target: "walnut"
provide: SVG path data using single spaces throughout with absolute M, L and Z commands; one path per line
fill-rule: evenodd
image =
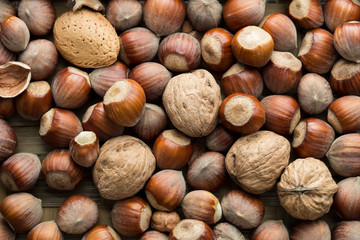
M 219 86 L 212 75 L 207 70 L 199 69 L 190 73 L 186 73 L 178 75 L 172 78 L 167 85 L 163 94 L 163 103 L 167 113 L 173 125 L 182 132 L 191 137 L 199 137 L 206 136 L 214 130 L 218 122 L 218 112 L 221 102 L 221 95 Z
M 277 191 L 281 205 L 292 217 L 304 220 L 314 220 L 321 217 L 328 212 L 333 202 L 333 196 L 337 191 L 338 187 L 332 177 L 330 172 L 324 163 L 317 159 L 309 157 L 304 159 L 297 159 L 286 168 L 281 176 L 281 180 L 277 185 Z
M 113 138 L 104 143 L 100 150 L 100 154 L 93 169 L 93 178 L 95 185 L 99 191 L 100 195 L 104 198 L 112 200 L 119 200 L 133 196 L 142 189 L 146 182 L 152 175 L 156 166 L 156 160 L 149 147 L 141 140 L 131 136 L 122 136 Z
M 233 144 L 226 156 L 225 163 L 227 171 L 233 180 L 242 188 L 246 191 L 255 194 L 260 194 L 269 190 L 275 186 L 276 182 L 282 171 L 289 164 L 290 150 L 290 144 L 288 140 L 282 136 L 270 131 L 259 131 L 242 137 L 241 137 Z

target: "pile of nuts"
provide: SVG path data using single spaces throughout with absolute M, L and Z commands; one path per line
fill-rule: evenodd
M 324 7 L 318 0 L 291 0 L 287 14 L 275 13 L 265 16 L 266 0 L 227 0 L 222 3 L 216 0 L 146 0 L 142 3 L 136 0 L 108 0 L 104 5 L 98 0 L 71 0 L 73 7 L 58 17 L 51 0 L 26 0 L 16 1 L 0 0 L 0 149 L 0 181 L 11 193 L 0 202 L 0 239 L 15 240 L 15 234 L 26 234 L 29 240 L 64 239 L 63 233 L 81 235 L 83 240 L 113 240 L 130 237 L 146 240 L 151 239 L 191 240 L 245 239 L 243 233 L 251 232 L 250 240 L 325 239 L 360 240 L 360 132 L 360 35 L 360 2 L 356 0 L 326 0 Z M 42 222 L 42 200 L 27 192 L 35 186 L 40 175 L 51 190 L 73 191 L 89 172 L 101 197 L 114 202 L 110 215 L 112 226 L 98 224 L 99 208 L 94 200 L 82 194 L 73 194 L 62 203 L 53 221 Z M 16 112 L 24 119 L 39 122 L 39 135 L 46 144 L 54 149 L 42 159 L 33 153 L 17 152 L 17 139 L 13 127 L 6 121 Z M 281 219 L 264 220 L 266 208 L 259 195 L 276 188 L 281 207 L 292 217 L 299 220 L 290 232 Z M 321 218 L 333 208 L 341 220 L 332 228 Z M 60 62 L 66 62 L 66 67 L 56 72 Z M 305 35 L 298 49 L 298 34 Z M 75 115 L 78 109 L 86 110 L 82 116 Z M 333 175 L 340 180 L 336 184 Z

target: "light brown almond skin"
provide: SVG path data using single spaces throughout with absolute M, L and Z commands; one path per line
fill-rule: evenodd
M 317 220 L 313 221 L 303 221 L 296 225 L 292 230 L 290 235 L 290 239 L 293 240 L 300 240 L 305 239 L 314 240 L 316 239 L 331 240 L 331 233 L 329 225 L 324 221 L 322 220 Z
M 360 10 L 359 6 L 360 6 L 359 2 L 356 0 L 329 0 L 325 2 L 324 9 L 324 13 L 325 23 L 328 29 L 332 32 L 334 32 L 337 26 L 345 22 L 354 21 L 358 20 L 360 17 Z

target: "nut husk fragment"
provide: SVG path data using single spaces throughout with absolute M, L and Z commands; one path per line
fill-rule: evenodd
M 31 71 L 30 67 L 26 64 L 19 62 L 11 61 L 7 63 L 0 66 L 0 97 L 5 98 L 12 98 L 17 96 L 22 93 L 26 89 L 30 82 L 31 76 Z

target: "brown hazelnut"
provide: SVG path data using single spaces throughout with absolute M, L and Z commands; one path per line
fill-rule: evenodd
M 340 58 L 333 66 L 330 76 L 330 84 L 332 89 L 339 94 L 344 95 L 360 95 L 360 87 L 358 83 L 360 80 L 360 63 L 357 63 Z
M 204 190 L 195 190 L 187 193 L 182 202 L 181 205 L 185 218 L 192 219 L 196 219 L 204 222 L 208 224 L 215 224 L 221 219 L 222 215 L 222 210 L 220 202 L 216 196 L 209 192 Z
M 15 99 L 13 98 L 1 98 L 0 96 L 0 117 L 3 118 L 9 118 L 14 114 L 16 109 L 15 106 Z
M 69 149 L 71 157 L 74 161 L 76 163 L 81 166 L 86 167 L 91 167 L 95 162 L 98 157 L 99 153 L 99 141 L 95 133 L 91 131 L 82 131 L 76 136 L 72 139 L 69 145 Z
M 106 199 L 114 200 L 118 200 L 130 197 L 134 195 L 142 189 L 155 170 L 156 164 L 155 158 L 150 148 L 141 140 L 130 136 L 122 136 L 113 138 L 104 143 L 100 150 L 100 154 L 93 168 L 93 181 L 101 196 Z M 104 169 L 113 169 L 110 171 L 104 171 Z
M 262 77 L 257 69 L 242 64 L 236 63 L 230 67 L 223 75 L 221 81 L 221 89 L 226 96 L 230 95 L 234 93 L 244 93 L 252 95 L 257 98 L 259 98 L 263 91 L 263 84 Z
M 157 211 L 153 213 L 151 219 L 151 227 L 161 232 L 171 232 L 175 227 L 181 220 L 180 217 L 177 212 L 174 211 L 170 212 L 161 211 Z
M 223 125 L 228 129 L 236 133 L 243 134 L 247 134 L 252 133 L 260 129 L 265 122 L 265 112 L 259 100 L 253 96 L 248 94 L 242 93 L 234 93 L 225 98 L 221 104 L 219 111 L 220 118 Z
M 201 59 L 201 50 L 199 41 L 195 38 L 189 34 L 185 33 L 176 33 L 169 35 L 161 41 L 158 53 L 158 57 L 162 65 L 171 71 L 180 72 L 185 72 L 190 71 L 195 69 L 199 66 Z
M 330 148 L 326 154 L 326 156 L 330 164 L 330 166 L 335 173 L 341 176 L 347 177 L 354 176 L 360 176 L 360 167 L 358 161 L 360 154 L 360 134 L 356 133 L 346 134 L 339 137 L 335 139 Z
M 0 130 L 1 128 L 0 137 L 0 162 L 1 162 L 15 153 L 17 145 L 17 138 L 15 132 L 13 128 L 7 121 L 0 118 Z
M 330 172 L 326 165 L 320 160 L 309 157 L 311 158 L 297 159 L 288 165 L 285 169 L 277 185 L 277 191 L 281 206 L 294 218 L 305 220 L 314 220 L 321 217 L 329 211 L 333 201 L 333 195 L 337 192 L 338 188 L 332 177 Z
M 256 196 L 248 193 L 239 189 L 240 190 L 232 190 L 225 194 L 221 201 L 221 205 L 223 210 L 223 214 L 225 219 L 236 226 L 241 229 L 251 229 L 259 226 L 264 216 L 265 212 L 265 208 L 263 202 Z
M 111 0 L 107 3 L 106 10 L 106 17 L 109 21 L 117 30 L 122 31 L 129 29 L 138 25 L 142 18 L 142 6 L 140 2 L 136 0 Z
M 334 197 L 334 208 L 338 215 L 342 218 L 348 220 L 355 220 L 360 218 L 360 205 L 359 201 L 360 195 L 360 176 L 347 178 L 343 180 L 338 183 L 338 191 Z
M 26 119 L 31 120 L 38 120 L 51 108 L 53 100 L 50 85 L 47 81 L 35 81 L 30 83 L 25 91 L 15 99 L 16 105 L 16 109 L 20 116 Z
M 294 24 L 288 16 L 282 13 L 274 13 L 265 17 L 258 26 L 267 31 L 271 35 L 274 41 L 274 50 L 279 51 L 290 51 L 297 48 L 297 32 L 296 28 Z
M 71 158 L 70 154 L 68 150 L 58 150 L 58 149 L 50 152 L 46 155 L 43 161 L 41 170 L 42 172 L 42 176 L 46 182 L 49 187 L 61 191 L 69 191 L 75 189 L 79 183 L 83 180 L 85 173 L 84 169 L 75 163 Z
M 171 231 L 168 239 L 171 240 L 183 240 L 187 239 L 196 240 L 215 240 L 215 237 L 211 229 L 207 224 L 202 221 L 197 220 L 193 219 L 184 219 L 177 224 L 175 228 Z
M 35 226 L 40 222 L 43 214 L 42 205 L 42 200 L 37 198 L 32 195 L 28 193 L 14 193 L 16 194 L 11 194 L 5 197 L 0 204 L 0 212 L 10 226 L 16 233 L 23 234 L 27 232 Z
M 360 22 L 358 21 L 349 21 L 351 22 L 346 22 L 339 25 L 334 31 L 333 44 L 338 53 L 344 58 L 350 61 L 357 62 L 355 63 L 360 63 L 360 52 L 357 48 L 357 44 L 359 37 L 358 37 L 360 33 Z
M 5 219 L 1 218 L 0 221 L 0 238 L 6 240 L 16 240 L 16 235 L 15 233 L 8 224 Z
M 82 240 L 121 240 L 121 238 L 120 237 L 112 227 L 107 225 L 97 225 L 92 228 L 83 236 Z
M 5 98 L 12 98 L 17 96 L 24 92 L 28 86 L 30 82 L 31 76 L 31 71 L 30 67 L 26 64 L 19 62 L 15 61 L 11 61 L 5 64 L 0 65 L 0 97 Z
M 8 17 L 17 15 L 16 14 L 16 9 L 9 0 L 2 0 L 0 3 L 0 9 L 2 9 L 1 13 L 0 14 L 0 24 Z
M 270 239 L 285 240 L 289 240 L 289 234 L 287 229 L 282 220 L 268 220 L 264 222 L 252 232 L 250 239 L 251 240 L 263 240 Z
M 179 30 L 185 18 L 186 12 L 186 6 L 183 0 L 148 0 L 144 2 L 143 11 L 143 19 L 147 27 L 154 32 L 157 36 L 163 36 L 168 35 L 175 32 Z M 171 11 L 168 10 L 171 9 Z
M 16 52 L 20 52 L 26 49 L 30 39 L 30 34 L 29 30 L 24 21 L 19 18 L 15 16 L 10 16 L 4 20 L 0 26 L 1 33 L 0 38 L 0 39 L 5 47 L 11 51 Z
M 240 29 L 250 25 L 256 25 L 260 22 L 264 15 L 266 2 L 265 0 L 257 0 L 253 1 L 241 0 L 230 0 L 225 2 L 223 9 L 223 16 L 226 26 L 230 28 L 234 32 Z
M 272 93 L 278 94 L 282 94 L 288 92 L 295 87 L 298 83 L 302 75 L 302 64 L 300 60 L 295 57 L 292 53 L 288 52 L 282 52 L 274 51 L 271 56 L 269 62 L 263 67 L 262 72 L 263 79 L 265 84 Z
M 158 63 L 154 62 L 147 62 L 138 65 L 129 72 L 129 78 L 134 80 L 141 85 L 144 90 L 146 97 L 146 102 L 158 102 L 161 98 L 164 90 L 167 84 L 172 77 L 172 73 L 167 70 L 164 66 Z
M 221 102 L 220 88 L 213 76 L 207 71 L 202 69 L 198 69 L 190 73 L 186 73 L 178 75 L 172 78 L 167 85 L 163 94 L 163 104 L 170 120 L 175 127 L 182 132 L 191 137 L 201 137 L 206 136 L 212 132 L 215 129 L 218 122 L 218 113 Z M 203 109 L 200 112 L 199 109 Z
M 55 20 L 55 10 L 53 6 L 52 1 L 48 0 L 21 0 L 18 9 L 18 14 L 19 18 L 23 20 L 26 24 L 32 34 L 36 36 L 42 36 L 48 34 L 52 28 L 54 24 Z
M 296 24 L 303 28 L 307 29 L 318 28 L 322 26 L 324 22 L 324 16 L 321 4 L 318 0 L 292 0 L 289 5 L 288 7 L 288 11 L 289 15 Z
M 245 238 L 241 232 L 234 226 L 228 223 L 224 222 L 217 224 L 213 229 L 213 230 L 215 237 L 216 240 L 245 240 Z
M 150 230 L 152 231 L 148 231 L 143 234 L 140 238 L 137 239 L 139 240 L 168 240 L 168 236 L 163 233 L 162 233 L 158 231 Z
M 314 240 L 318 239 L 327 240 L 331 240 L 331 232 L 329 226 L 325 221 L 321 220 L 318 220 L 314 221 L 303 221 L 296 225 L 292 230 L 290 237 L 291 240 L 305 240 L 303 239 Z
M 248 192 L 255 194 L 260 194 L 272 189 L 275 185 L 283 169 L 288 165 L 290 156 L 290 144 L 286 138 L 270 131 L 260 131 L 241 137 L 235 142 L 228 152 L 225 159 L 225 164 L 227 171 L 232 179 L 243 189 Z
M 197 189 L 206 190 L 212 192 L 216 190 L 221 187 L 224 183 L 226 179 L 227 175 L 225 167 L 225 157 L 223 154 L 216 152 L 205 152 L 193 160 L 189 165 L 187 171 L 186 179 L 188 183 L 192 188 Z
M 358 20 L 360 17 L 360 3 L 356 0 L 328 0 L 326 1 L 325 2 L 324 9 L 324 13 L 325 23 L 328 29 L 332 32 L 334 32 L 337 26 L 345 22 L 354 21 Z
M 220 2 L 216 0 L 190 0 L 187 5 L 187 17 L 196 31 L 204 32 L 210 29 L 215 28 L 219 25 L 222 17 L 222 12 L 223 8 Z
M 105 111 L 103 106 L 103 102 L 99 102 L 89 107 L 84 114 L 82 118 L 82 123 L 84 130 L 89 131 L 93 131 L 99 139 L 102 143 L 103 142 L 109 139 L 109 138 L 117 136 L 122 135 L 123 131 L 124 131 L 124 127 L 115 123 L 114 123 L 106 116 Z
M 133 197 L 116 202 L 113 207 L 111 213 L 111 220 L 114 227 L 116 231 L 117 231 L 122 235 L 130 237 L 138 236 L 144 232 L 149 228 L 150 221 L 152 213 L 150 205 L 143 199 L 139 197 Z
M 88 230 L 95 225 L 99 217 L 99 213 L 97 205 L 94 200 L 84 195 L 80 194 L 75 194 L 67 198 L 60 206 L 57 213 L 56 218 L 56 222 L 62 231 L 68 234 L 83 234 Z
M 18 61 L 22 62 L 30 66 L 31 70 L 31 74 L 32 80 L 43 80 L 51 76 L 55 69 L 58 62 L 58 53 L 55 46 L 51 41 L 44 39 L 39 39 L 30 41 L 27 47 L 19 56 Z
M 186 190 L 185 180 L 181 171 L 178 171 L 166 169 L 158 172 L 151 177 L 145 186 L 145 193 L 148 200 L 152 207 L 158 210 L 165 211 L 172 211 L 180 204 L 184 197 Z
M 360 226 L 360 221 L 343 221 L 336 224 L 332 231 L 332 240 L 346 240 L 344 239 L 351 240 L 355 240 L 360 238 L 360 234 L 359 230 Z
M 16 59 L 16 55 L 5 47 L 0 40 L 0 65 L 2 65 L 8 63 L 10 61 L 15 61 Z M 0 5 L 2 3 L 1 1 Z
M 206 137 L 206 146 L 210 151 L 221 152 L 226 152 L 236 140 L 236 138 L 234 134 L 230 131 L 226 129 L 223 125 L 218 125 L 213 132 L 212 132 L 207 136 Z
M 130 65 L 135 65 L 146 62 L 151 61 L 155 56 L 158 50 L 160 38 L 158 37 L 152 32 L 146 28 L 140 27 L 135 27 L 137 28 L 132 28 L 123 32 L 119 35 L 120 45 L 120 58 L 125 64 Z
M 32 229 L 28 234 L 26 239 L 29 240 L 62 240 L 64 239 L 62 234 L 59 228 L 54 220 L 50 220 L 52 221 L 48 221 L 40 223 L 33 228 Z
M 33 188 L 37 181 L 39 177 L 41 169 L 41 163 L 38 156 L 34 154 L 30 153 L 16 153 L 3 162 L 0 168 L 0 179 L 4 186 L 11 191 L 27 191 Z
M 312 114 L 318 114 L 326 110 L 327 108 L 332 102 L 334 98 L 333 95 L 332 90 L 328 81 L 322 76 L 315 73 L 308 73 L 301 78 L 297 88 L 297 94 L 299 103 L 302 110 L 307 113 Z
M 68 110 L 57 108 L 52 108 L 48 111 L 41 117 L 40 124 L 39 134 L 46 144 L 56 148 L 63 148 L 68 147 L 71 140 L 73 138 L 83 130 L 80 121 L 76 115 L 72 112 Z

